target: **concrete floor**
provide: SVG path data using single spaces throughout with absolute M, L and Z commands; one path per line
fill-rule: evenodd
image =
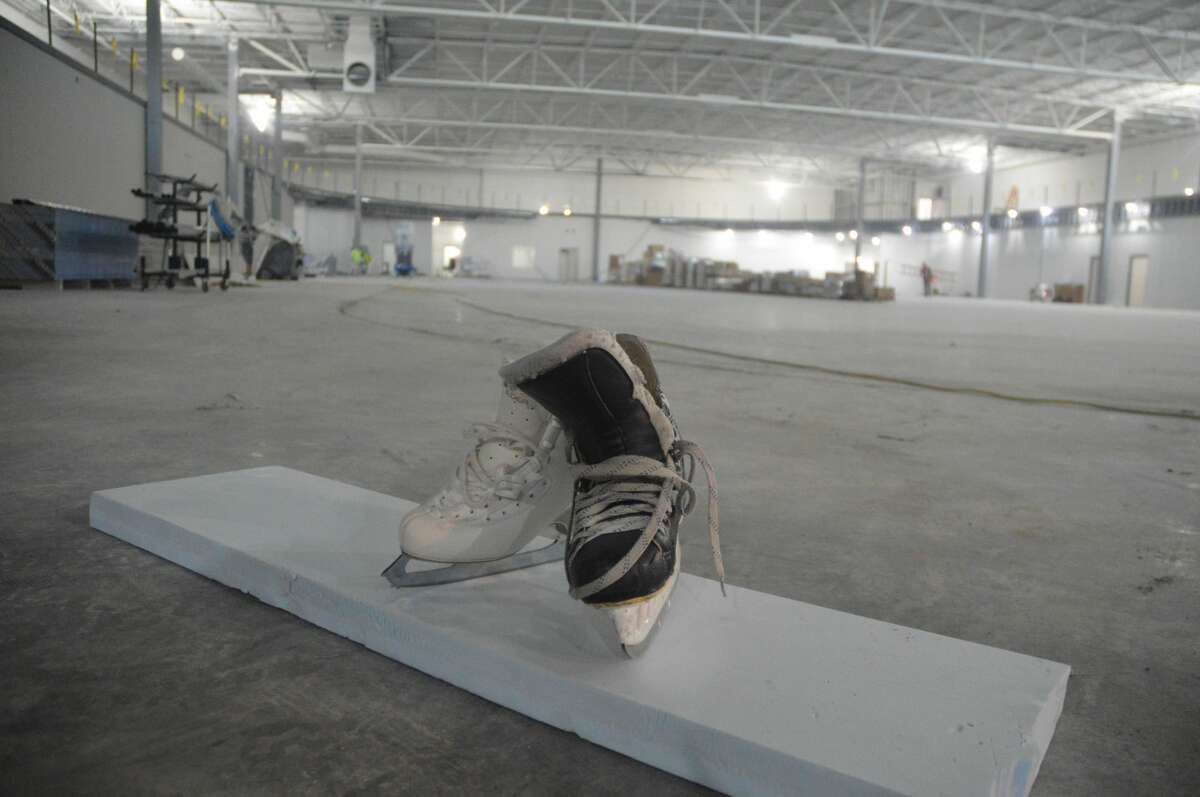
M 1182 795 L 1200 792 L 1200 315 L 948 300 L 872 305 L 649 289 L 366 280 L 278 284 L 207 295 L 194 291 L 0 292 L 0 606 L 0 793 L 118 793 L 697 794 L 704 790 L 485 702 L 87 528 L 87 498 L 93 489 L 275 463 L 417 500 L 435 487 L 461 451 L 463 425 L 491 414 L 500 363 L 559 336 L 555 323 L 611 326 L 677 345 L 652 345 L 684 435 L 705 445 L 720 475 L 725 560 L 733 584 L 1068 663 L 1074 668 L 1063 717 L 1035 788 L 1035 795 Z M 685 569 L 710 574 L 701 517 L 684 529 Z M 812 370 L 813 366 L 906 380 L 912 384 Z

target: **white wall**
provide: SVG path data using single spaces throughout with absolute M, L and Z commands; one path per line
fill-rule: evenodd
M 809 238 L 799 233 L 754 231 L 733 233 L 680 226 L 661 226 L 637 219 L 606 218 L 602 219 L 599 268 L 602 280 L 607 272 L 609 256 L 614 254 L 626 259 L 638 259 L 649 244 L 660 244 L 689 256 L 737 261 L 743 269 L 754 271 L 807 270 L 816 277 L 828 271 L 842 271 L 853 256 L 852 247 L 836 244 L 831 235 Z M 440 262 L 443 245 L 458 244 L 464 255 L 483 262 L 491 276 L 508 279 L 559 279 L 559 249 L 577 248 L 580 277 L 591 279 L 593 218 L 550 216 L 529 220 L 506 220 L 446 221 L 434 229 L 427 220 L 413 222 L 422 235 L 415 254 L 418 269 L 426 273 L 433 258 Z M 299 205 L 295 223 L 304 238 L 306 251 L 315 255 L 336 254 L 343 264 L 349 256 L 353 226 L 352 211 Z M 364 240 L 374 254 L 379 252 L 376 239 L 386 234 L 387 222 L 364 219 Z M 514 246 L 535 247 L 535 268 L 526 270 L 512 268 Z M 459 244 L 453 232 L 461 226 L 466 238 Z
M 1107 304 L 1125 304 L 1130 257 L 1147 254 L 1151 259 L 1146 292 L 1146 305 L 1159 308 L 1200 309 L 1200 273 L 1196 253 L 1200 251 L 1200 223 L 1191 217 L 1121 224 L 1114 232 L 1114 245 L 1106 287 Z M 988 296 L 1003 299 L 1027 299 L 1031 288 L 1040 283 L 1087 283 L 1090 259 L 1099 254 L 1100 236 L 1092 227 L 1023 227 L 992 234 Z M 898 296 L 919 295 L 922 287 L 915 271 L 925 261 L 943 278 L 939 290 L 957 295 L 977 292 L 980 235 L 936 232 L 905 237 L 898 234 L 882 235 L 878 258 L 888 263 L 889 284 L 896 286 Z
M 323 208 L 300 204 L 295 209 L 293 225 L 300 231 L 305 253 L 313 256 L 319 262 L 331 254 L 337 257 L 339 270 L 350 272 L 350 254 L 353 243 L 353 217 L 350 211 L 342 209 Z M 363 223 L 362 239 L 378 265 L 383 254 L 383 244 L 393 241 L 393 231 L 397 223 L 395 220 L 366 218 Z M 428 274 L 431 255 L 431 226 L 429 220 L 416 220 L 411 222 L 413 227 L 414 263 L 419 271 Z
M 0 28 L 0 201 L 24 198 L 66 204 L 126 218 L 141 217 L 143 203 L 130 194 L 130 189 L 142 184 L 144 153 L 143 112 L 135 102 L 79 74 L 76 70 L 7 31 Z
M 852 242 L 837 243 L 831 234 L 819 234 L 810 239 L 800 232 L 728 232 L 680 226 L 660 226 L 641 220 L 605 218 L 602 222 L 600 273 L 604 279 L 610 254 L 637 259 L 649 244 L 662 244 L 688 256 L 737 261 L 744 271 L 808 271 L 813 277 L 846 270 L 854 255 Z M 466 237 L 460 245 L 464 255 L 483 261 L 490 276 L 508 279 L 558 279 L 559 248 L 577 247 L 580 278 L 590 279 L 592 231 L 591 217 L 540 217 L 530 221 L 445 221 L 435 229 L 426 221 L 415 221 L 417 267 L 424 273 L 445 244 L 455 243 L 454 230 L 462 226 Z M 1151 260 L 1146 297 L 1149 307 L 1200 309 L 1200 271 L 1195 253 L 1200 252 L 1200 224 L 1192 217 L 1159 221 L 1124 223 L 1116 231 L 1107 289 L 1108 304 L 1125 304 L 1129 258 L 1134 255 L 1149 255 Z M 1098 254 L 1100 237 L 1093 227 L 1032 227 L 993 232 L 988 297 L 1024 300 L 1036 283 L 1087 283 L 1090 257 Z M 938 290 L 955 295 L 976 293 L 980 236 L 969 232 L 954 234 L 935 232 L 906 237 L 898 233 L 880 235 L 880 246 L 863 242 L 863 266 L 897 289 L 898 298 L 921 295 L 920 266 L 925 261 L 939 274 Z M 352 214 L 347 210 L 300 208 L 296 216 L 308 251 L 320 256 L 333 251 L 345 264 L 352 235 Z M 389 222 L 368 219 L 364 223 L 364 240 L 377 255 L 383 240 L 390 240 Z M 521 270 L 512 267 L 513 246 L 535 247 L 535 269 Z
M 405 166 L 368 162 L 363 169 L 363 193 L 369 196 L 460 207 L 482 207 L 534 211 L 545 202 L 556 213 L 568 206 L 577 213 L 592 214 L 595 203 L 595 173 L 436 168 L 423 165 Z M 834 189 L 828 186 L 791 185 L 781 201 L 770 200 L 760 176 L 748 174 L 741 178 L 722 181 L 610 174 L 604 176 L 602 204 L 604 214 L 646 217 L 673 216 L 689 218 L 771 220 L 829 218 L 833 208 Z M 340 192 L 353 191 L 353 167 L 345 163 L 323 164 L 294 157 L 301 169 L 290 178 L 299 185 Z
M 1042 205 L 1057 206 L 1103 202 L 1107 159 L 1106 152 L 1099 151 L 1085 156 L 1047 157 L 1013 168 L 995 169 L 992 203 L 994 209 L 1004 209 L 1010 190 L 1015 186 L 1019 194 L 1019 209 L 1033 210 Z M 1186 186 L 1200 190 L 1200 134 L 1142 145 L 1125 144 L 1121 149 L 1118 160 L 1117 200 L 1138 199 L 1171 194 L 1181 194 Z M 948 216 L 964 215 L 982 212 L 983 175 L 963 174 L 943 182 L 949 201 Z

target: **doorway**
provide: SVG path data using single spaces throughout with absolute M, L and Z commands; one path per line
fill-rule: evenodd
M 578 269 L 578 247 L 567 248 L 559 248 L 558 267 L 559 280 L 562 282 L 575 282 L 579 280 Z
M 1100 256 L 1094 255 L 1090 257 L 1087 283 L 1085 287 L 1085 302 L 1091 304 L 1097 302 L 1097 273 L 1099 269 Z
M 1130 259 L 1127 284 L 1127 297 L 1126 306 L 1133 307 L 1145 306 L 1146 290 L 1150 260 L 1149 255 L 1133 255 Z

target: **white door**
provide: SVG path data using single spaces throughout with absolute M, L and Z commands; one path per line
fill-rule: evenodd
M 1150 260 L 1147 255 L 1134 255 L 1130 259 L 1127 293 L 1127 306 L 1134 307 L 1144 306 L 1145 300 L 1146 285 Z
M 1097 283 L 1096 277 L 1099 266 L 1099 256 L 1091 256 L 1089 263 L 1088 278 L 1087 284 L 1085 287 L 1085 303 L 1096 303 Z
M 574 282 L 578 281 L 578 248 L 560 248 L 559 252 L 558 265 L 559 280 L 562 282 Z

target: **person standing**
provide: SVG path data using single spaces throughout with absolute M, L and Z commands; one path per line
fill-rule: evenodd
M 920 274 L 923 284 L 924 296 L 928 297 L 932 296 L 932 284 L 934 280 L 934 274 L 932 270 L 926 262 L 922 262 Z

